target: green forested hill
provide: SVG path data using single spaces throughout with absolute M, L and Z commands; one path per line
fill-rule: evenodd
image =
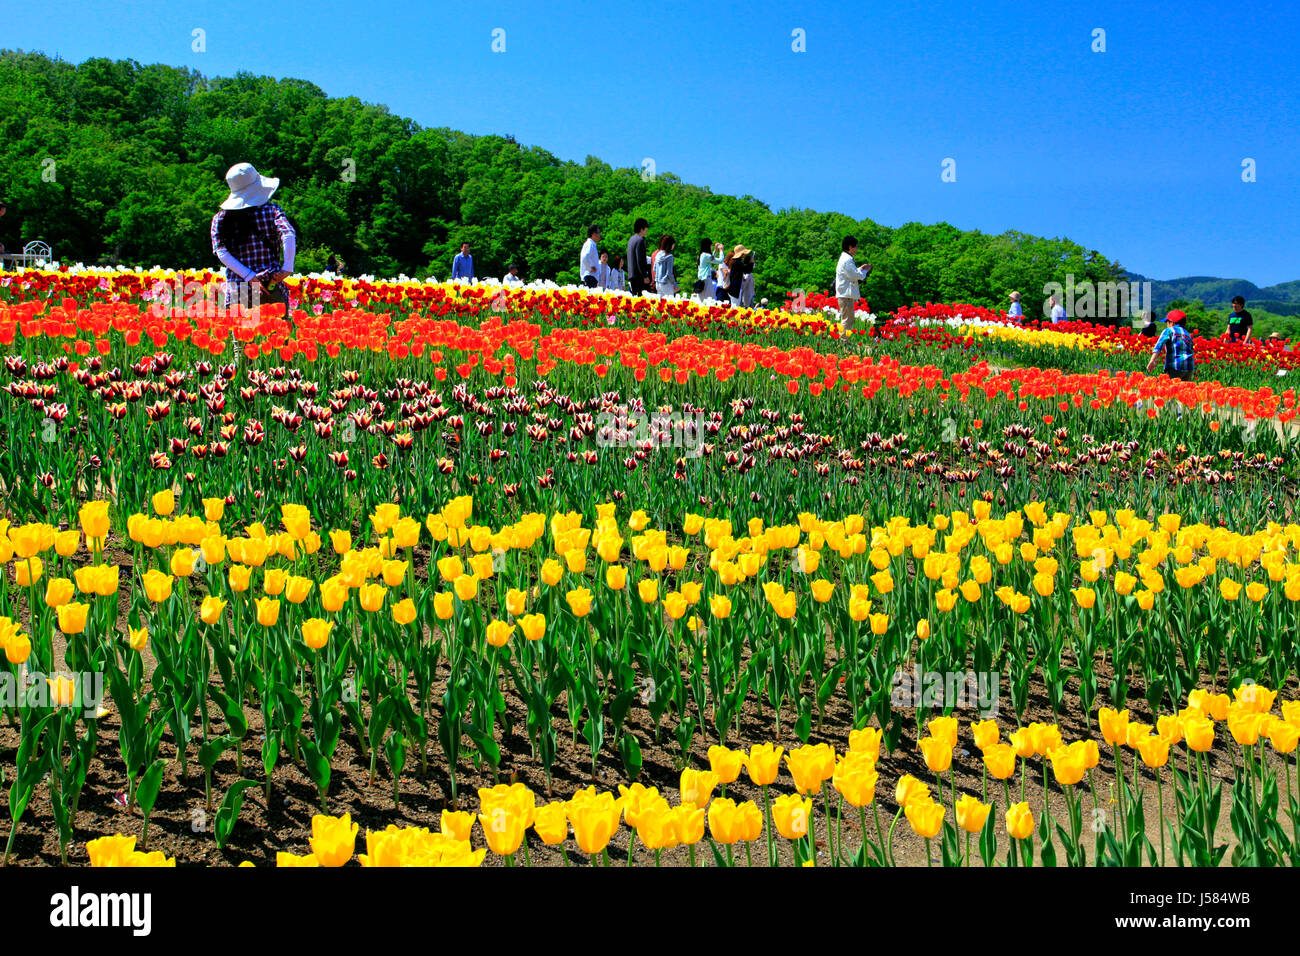
M 1134 273 L 1125 273 L 1124 278 L 1129 281 L 1142 282 L 1149 281 L 1152 285 L 1152 301 L 1157 308 L 1165 308 L 1175 300 L 1199 300 L 1213 306 L 1228 306 L 1234 296 L 1242 295 L 1251 309 L 1268 309 L 1276 313 L 1289 315 L 1300 314 L 1300 280 L 1262 287 L 1243 279 L 1229 279 L 1205 276 L 1193 276 L 1167 280 L 1156 280 Z
M 509 260 L 521 260 L 524 276 L 573 281 L 586 222 L 600 223 L 610 252 L 623 250 L 635 216 L 650 220 L 652 242 L 664 231 L 678 237 L 678 280 L 689 290 L 700 236 L 756 249 L 758 295 L 777 296 L 794 287 L 816 292 L 830 287 L 842 235 L 852 231 L 863 243 L 858 257 L 875 265 L 862 293 L 877 310 L 928 300 L 1004 305 L 1010 289 L 1023 291 L 1028 310 L 1047 281 L 1111 279 L 1119 266 L 1069 240 L 962 231 L 945 224 L 891 227 L 834 213 L 772 209 L 753 197 L 722 196 L 664 173 L 647 182 L 636 169 L 615 169 L 591 156 L 581 165 L 506 138 L 427 128 L 355 98 L 330 98 L 310 82 L 247 75 L 211 79 L 187 69 L 97 58 L 75 65 L 31 53 L 0 51 L 0 187 L 10 211 L 0 223 L 0 241 L 12 250 L 28 239 L 44 238 L 62 261 L 178 266 L 216 265 L 208 244 L 208 222 L 226 192 L 223 177 L 229 165 L 246 160 L 283 181 L 277 197 L 301 228 L 299 269 L 320 268 L 331 251 L 342 257 L 350 273 L 446 275 L 461 239 L 472 242 L 479 275 L 500 275 Z

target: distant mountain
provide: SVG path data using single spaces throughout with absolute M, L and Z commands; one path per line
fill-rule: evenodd
M 1241 295 L 1247 300 L 1248 306 L 1280 314 L 1300 314 L 1300 279 L 1261 288 L 1247 280 L 1200 276 L 1194 276 L 1165 280 L 1154 279 L 1131 272 L 1125 272 L 1122 277 L 1129 282 L 1151 282 L 1153 305 L 1160 310 L 1176 299 L 1201 300 L 1208 308 L 1228 305 L 1234 296 Z

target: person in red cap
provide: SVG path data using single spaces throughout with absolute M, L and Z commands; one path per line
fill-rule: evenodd
M 1194 369 L 1194 339 L 1185 326 L 1185 312 L 1176 309 L 1168 312 L 1165 318 L 1166 327 L 1156 341 L 1147 368 L 1150 371 L 1163 351 L 1165 375 L 1185 381 L 1191 381 Z

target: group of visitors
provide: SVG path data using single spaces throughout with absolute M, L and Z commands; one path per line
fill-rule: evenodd
M 701 301 L 721 300 L 724 295 L 734 307 L 752 307 L 754 293 L 754 252 L 739 242 L 726 254 L 722 243 L 703 237 L 699 242 L 699 251 L 692 294 Z M 631 292 L 636 296 L 652 291 L 661 296 L 677 295 L 681 290 L 677 278 L 675 260 L 676 238 L 669 234 L 661 235 L 654 252 L 647 254 L 649 222 L 640 217 L 635 220 L 627 248 L 628 278 Z M 584 245 L 584 263 L 587 252 Z
M 279 205 L 270 201 L 280 180 L 260 175 L 251 164 L 243 163 L 231 168 L 226 177 L 231 193 L 211 222 L 212 249 L 227 271 L 227 305 L 236 299 L 286 301 L 281 281 L 292 272 L 298 232 Z M 627 245 L 627 256 L 611 264 L 608 253 L 599 250 L 602 234 L 599 225 L 590 225 L 579 255 L 579 280 L 586 288 L 620 290 L 626 288 L 637 296 L 652 292 L 665 297 L 680 293 L 675 264 L 676 237 L 662 234 L 653 253 L 648 250 L 649 221 L 638 217 Z M 700 301 L 727 301 L 736 308 L 753 306 L 755 252 L 739 242 L 727 253 L 722 243 L 701 238 L 692 292 Z M 858 293 L 858 282 L 870 273 L 870 265 L 859 268 L 852 262 L 858 241 L 846 236 L 835 282 L 843 320 L 851 324 Z M 452 262 L 451 278 L 474 281 L 477 277 L 469 241 L 463 241 Z M 518 262 L 511 263 L 502 281 L 510 285 L 523 283 Z
M 598 244 L 601 239 L 601 231 L 599 226 L 593 225 L 588 227 L 586 240 L 580 253 L 579 270 L 580 280 L 585 287 L 606 290 L 620 290 L 624 288 L 625 279 L 623 269 L 624 261 L 621 257 L 611 266 L 608 252 L 599 251 Z
M 212 250 L 226 270 L 225 305 L 288 301 L 282 281 L 293 272 L 298 233 L 290 217 L 272 199 L 280 180 L 260 175 L 250 163 L 239 163 L 228 171 L 226 178 L 230 192 L 210 224 Z M 679 293 L 674 259 L 676 239 L 662 234 L 653 253 L 648 253 L 649 222 L 636 218 L 625 256 L 610 264 L 608 253 L 598 249 L 602 235 L 599 225 L 589 226 L 579 257 L 579 281 L 589 289 L 629 289 L 635 296 L 651 292 L 668 297 Z M 724 294 L 732 306 L 749 307 L 753 302 L 754 252 L 740 243 L 725 253 L 723 243 L 701 238 L 692 293 L 702 301 L 722 300 Z M 1188 381 L 1194 373 L 1195 342 L 1182 310 L 1172 309 L 1164 317 L 1164 328 L 1157 337 L 1155 315 L 1147 311 L 1142 335 L 1156 338 L 1147 370 L 1163 358 L 1165 374 Z M 856 264 L 857 239 L 846 235 L 833 280 L 841 327 L 852 327 L 862 282 L 871 273 L 871 264 Z M 1225 334 L 1229 342 L 1251 342 L 1254 321 L 1242 296 L 1234 296 Z M 477 277 L 468 240 L 453 259 L 451 278 L 473 280 Z M 1067 320 L 1065 307 L 1053 295 L 1049 300 L 1051 320 L 1054 325 Z M 1008 317 L 1024 319 L 1020 292 L 1011 292 Z M 502 282 L 522 285 L 518 262 L 511 263 Z M 331 255 L 329 270 L 339 272 L 343 263 Z M 0 217 L 7 211 L 0 200 Z

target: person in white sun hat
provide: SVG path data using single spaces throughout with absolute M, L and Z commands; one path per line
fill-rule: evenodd
M 250 307 L 263 302 L 278 302 L 289 306 L 282 281 L 293 272 L 297 238 L 295 226 L 279 205 L 269 201 L 279 185 L 279 179 L 260 175 L 251 163 L 240 163 L 227 170 L 226 181 L 230 192 L 211 222 L 210 235 L 213 252 L 226 269 L 225 306 L 237 303 Z

